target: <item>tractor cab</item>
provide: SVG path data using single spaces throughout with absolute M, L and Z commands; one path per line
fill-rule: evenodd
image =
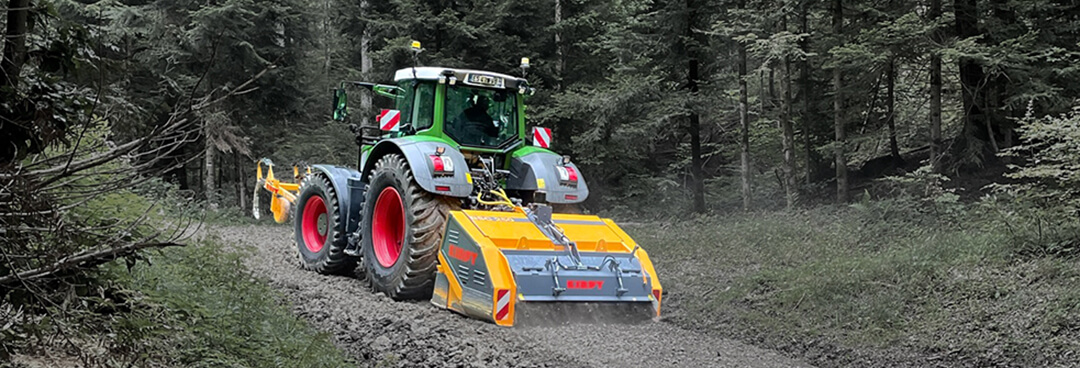
M 437 67 L 416 67 L 398 70 L 395 74 L 393 85 L 354 82 L 355 85 L 371 89 L 378 95 L 393 99 L 395 108 L 382 110 L 375 120 L 379 129 L 378 138 L 389 138 L 415 135 L 439 138 L 455 143 L 461 150 L 492 153 L 507 152 L 524 144 L 525 134 L 524 97 L 534 92 L 525 79 L 493 72 Z M 339 89 L 335 94 L 335 119 L 342 120 L 346 115 L 344 89 Z
M 491 190 L 502 190 L 517 203 L 579 204 L 588 197 L 588 188 L 569 157 L 547 150 L 552 135 L 548 129 L 534 128 L 532 132 L 526 131 L 525 99 L 535 92 L 526 79 L 496 72 L 443 67 L 419 66 L 396 70 L 392 84 L 345 82 L 334 93 L 333 119 L 343 121 L 348 115 L 345 86 L 361 87 L 393 102 L 393 108 L 383 108 L 375 119 L 349 125 L 357 135 L 360 151 L 357 169 L 361 175 L 358 185 L 363 185 L 382 157 L 392 154 L 404 156 L 416 180 L 424 190 L 434 194 L 463 199 L 463 208 L 493 208 L 497 196 L 491 195 Z M 522 59 L 522 69 L 528 68 L 528 59 Z

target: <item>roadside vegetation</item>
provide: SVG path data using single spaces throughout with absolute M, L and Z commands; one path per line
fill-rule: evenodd
M 132 345 L 146 347 L 146 356 L 173 366 L 208 367 L 350 367 L 345 354 L 336 348 L 327 335 L 316 331 L 305 321 L 294 315 L 278 291 L 272 289 L 265 280 L 247 270 L 242 261 L 250 251 L 230 245 L 227 251 L 220 239 L 209 238 L 184 248 L 171 249 L 149 257 L 152 265 L 128 270 L 115 266 L 109 273 L 116 283 L 141 295 L 130 315 L 112 323 L 112 327 L 126 333 Z
M 871 365 L 925 366 L 939 361 L 947 365 L 988 366 L 1043 366 L 1080 364 L 1080 358 L 1071 353 L 1080 347 L 1080 290 L 1077 286 L 1080 262 L 1075 256 L 1080 249 L 1080 223 L 1073 214 L 1042 209 L 1018 210 L 998 198 L 967 205 L 925 206 L 903 201 L 862 202 L 845 208 L 827 207 L 804 211 L 699 218 L 691 221 L 629 227 L 628 232 L 647 248 L 666 279 L 682 283 L 666 283 L 668 318 L 683 327 L 705 329 L 776 348 L 824 366 Z M 926 210 L 945 210 L 932 215 Z
M 810 209 L 726 215 L 630 226 L 627 231 L 650 252 L 666 280 L 682 281 L 666 284 L 668 319 L 687 328 L 705 329 L 785 351 L 823 366 L 1080 366 L 1080 312 L 1080 228 L 1072 167 L 1080 158 L 1072 138 L 1080 129 L 1080 115 L 1074 113 L 1043 118 L 1025 118 L 1023 134 L 1038 146 L 1022 145 L 1003 156 L 1013 160 L 1025 152 L 1038 152 L 1006 174 L 1012 184 L 994 184 L 981 189 L 985 195 L 961 202 L 963 188 L 948 189 L 947 178 L 922 170 L 900 177 L 886 177 L 866 190 L 862 200 L 845 206 L 821 206 Z M 888 196 L 876 198 L 869 193 L 884 193 Z
M 173 248 L 144 255 L 145 262 L 129 269 L 121 264 L 104 267 L 89 285 L 78 288 L 66 300 L 68 305 L 56 305 L 37 310 L 29 308 L 2 311 L 7 329 L 4 336 L 5 350 L 16 353 L 5 357 L 0 367 L 42 367 L 65 366 L 108 367 L 135 366 L 234 367 L 354 367 L 326 335 L 316 331 L 305 321 L 294 315 L 280 294 L 243 266 L 241 254 L 224 248 L 218 239 L 205 239 L 180 248 Z
M 195 236 L 205 220 L 222 221 L 236 217 L 220 212 L 205 213 L 203 203 L 159 180 L 133 175 L 118 185 L 115 174 L 133 172 L 130 161 L 117 157 L 94 167 L 74 172 L 68 188 L 92 188 L 83 194 L 76 190 L 25 189 L 49 180 L 48 174 L 16 176 L 13 181 L 24 186 L 8 185 L 0 197 L 18 205 L 1 209 L 3 229 L 0 233 L 0 351 L 0 367 L 43 367 L 66 366 L 103 367 L 151 366 L 220 367 L 341 367 L 352 366 L 331 341 L 293 313 L 283 297 L 241 263 L 246 250 L 227 247 L 218 239 Z M 47 157 L 73 156 L 76 168 L 85 160 L 114 152 L 104 143 L 102 130 L 91 128 L 82 137 L 84 151 L 49 151 Z
M 0 286 L 0 367 L 42 367 L 65 366 L 106 367 L 139 366 L 232 367 L 341 367 L 352 366 L 325 334 L 318 333 L 307 322 L 294 315 L 284 298 L 261 278 L 251 273 L 241 261 L 246 251 L 232 246 L 227 249 L 219 239 L 195 236 L 203 218 L 216 219 L 225 215 L 203 215 L 202 204 L 184 197 L 182 192 L 155 179 L 102 192 L 59 216 L 49 218 L 56 223 L 37 229 L 24 225 L 5 228 L 1 280 L 10 281 Z M 90 172 L 79 182 L 90 187 L 103 177 Z M 128 164 L 118 161 L 105 165 L 104 172 L 131 168 Z M 92 132 L 85 137 L 91 147 L 100 137 Z M 129 244 L 167 244 L 137 248 L 129 251 Z M 20 220 L 35 221 L 41 216 L 26 215 Z M 87 258 L 82 262 L 68 262 L 79 257 Z M 45 190 L 41 198 L 53 194 Z

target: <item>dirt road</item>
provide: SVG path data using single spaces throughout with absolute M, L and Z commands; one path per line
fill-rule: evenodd
M 258 275 L 269 279 L 273 285 L 287 295 L 295 312 L 332 336 L 336 344 L 365 366 L 412 367 L 805 367 L 810 365 L 788 359 L 775 352 L 757 348 L 734 341 L 684 330 L 664 321 L 635 325 L 575 325 L 550 327 L 503 328 L 487 323 L 465 318 L 454 313 L 436 308 L 428 302 L 396 302 L 380 294 L 372 294 L 356 277 L 324 276 L 302 270 L 298 266 L 289 228 L 284 226 L 239 226 L 209 230 L 219 234 L 228 244 L 247 245 L 254 247 L 246 264 Z M 678 280 L 663 280 L 670 284 Z

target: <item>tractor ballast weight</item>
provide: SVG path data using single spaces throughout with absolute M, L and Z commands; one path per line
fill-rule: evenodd
M 436 306 L 505 326 L 519 324 L 533 306 L 585 305 L 587 314 L 598 307 L 616 307 L 649 317 L 659 316 L 662 288 L 647 253 L 611 220 L 589 215 L 552 214 L 552 205 L 575 205 L 587 199 L 590 190 L 571 159 L 546 149 L 547 142 L 535 138 L 530 146 L 530 135 L 550 140 L 550 131 L 526 133 L 524 98 L 533 92 L 525 79 L 483 71 L 433 67 L 399 69 L 393 86 L 362 82 L 343 83 L 334 93 L 334 119 L 343 120 L 349 115 L 344 86 L 358 86 L 394 100 L 395 109 L 386 109 L 377 119 L 378 127 L 350 125 L 361 147 L 357 170 L 325 164 L 293 169 L 301 184 L 283 183 L 259 171 L 260 186 L 274 193 L 279 209 L 293 207 L 297 247 L 302 266 L 323 273 L 347 273 L 360 261 L 371 287 L 395 299 L 430 299 Z

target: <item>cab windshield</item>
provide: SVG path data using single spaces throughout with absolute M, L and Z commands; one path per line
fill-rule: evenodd
M 470 146 L 483 146 L 496 147 L 518 135 L 516 94 L 512 91 L 475 88 L 461 85 L 448 86 L 445 107 L 446 121 L 445 130 L 448 135 L 460 144 Z

